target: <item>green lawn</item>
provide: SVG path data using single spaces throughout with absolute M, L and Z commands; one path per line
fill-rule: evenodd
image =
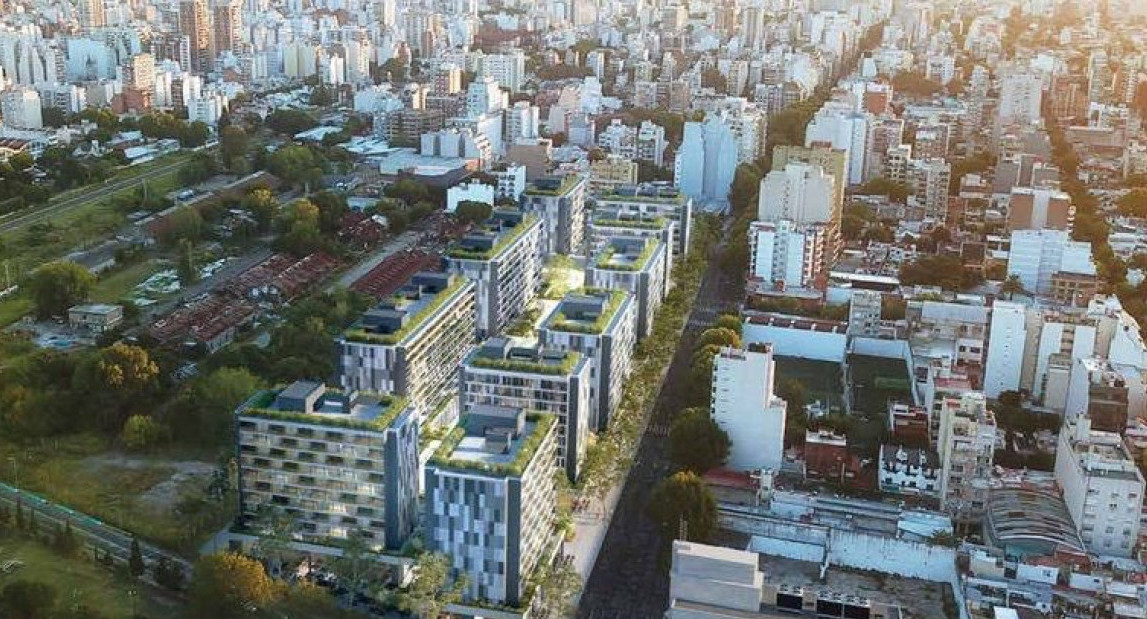
M 171 604 L 162 604 L 153 598 L 154 592 L 149 587 L 136 585 L 85 558 L 64 558 L 37 542 L 11 537 L 0 537 L 0 562 L 18 560 L 24 563 L 23 567 L 7 575 L 0 575 L 0 588 L 11 582 L 25 580 L 47 583 L 55 587 L 58 593 L 58 608 L 64 609 L 83 604 L 99 611 L 110 619 L 130 619 L 134 612 L 150 617 L 167 617 L 177 613 Z M 129 594 L 134 589 L 136 596 Z
M 140 496 L 164 482 L 170 481 L 177 470 L 174 462 L 160 458 L 133 457 L 130 464 L 113 461 L 117 454 L 109 440 L 93 435 L 74 435 L 58 438 L 46 439 L 26 444 L 15 444 L 0 440 L 0 480 L 42 495 L 54 501 L 89 514 L 173 550 L 189 550 L 195 547 L 216 523 L 206 523 L 203 532 L 190 533 L 187 524 L 167 506 L 160 506 Z M 190 482 L 184 482 L 172 493 L 177 496 L 185 490 L 191 490 Z M 228 518 L 221 507 L 216 514 L 219 526 Z M 106 457 L 113 460 L 109 462 L 93 460 Z
M 876 416 L 886 415 L 888 400 L 911 402 L 912 398 L 907 366 L 903 360 L 857 355 L 852 355 L 849 359 L 852 381 L 852 400 L 854 411 Z
M 32 301 L 25 296 L 18 294 L 0 300 L 0 328 L 5 327 L 17 321 L 32 310 L 33 306 Z
M 798 381 L 805 387 L 805 401 L 809 404 L 820 401 L 831 409 L 836 408 L 843 411 L 843 386 L 841 380 L 841 365 L 831 362 L 810 360 L 793 357 L 778 357 L 776 359 L 776 384 L 792 378 Z
M 90 297 L 92 302 L 107 303 L 112 303 L 120 301 L 129 295 L 135 286 L 159 270 L 162 266 L 153 260 L 145 260 L 102 275 L 93 290 Z

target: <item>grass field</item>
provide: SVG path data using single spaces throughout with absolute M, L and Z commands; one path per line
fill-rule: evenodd
M 31 300 L 20 294 L 15 294 L 0 301 L 0 328 L 7 326 L 17 321 L 32 310 L 33 304 Z
M 171 510 L 172 505 L 161 505 L 144 494 L 166 484 L 173 498 L 195 483 L 178 474 L 186 463 L 158 458 L 133 457 L 129 460 L 116 454 L 108 440 L 92 435 L 76 435 L 44 440 L 30 444 L 14 444 L 0 440 L 0 480 L 42 495 L 52 500 L 86 513 L 171 549 L 188 549 L 200 540 L 188 539 L 187 528 Z M 227 516 L 220 513 L 221 522 Z
M 852 382 L 853 410 L 873 415 L 885 415 L 889 400 L 912 402 L 910 384 L 907 367 L 903 360 L 866 356 L 854 355 L 849 358 Z
M 25 565 L 11 574 L 0 575 L 0 588 L 11 582 L 22 580 L 46 583 L 54 587 L 58 594 L 58 609 L 62 610 L 84 605 L 94 609 L 110 619 L 129 619 L 136 613 L 150 617 L 170 616 L 177 611 L 152 599 L 148 588 L 133 584 L 85 558 L 64 558 L 36 541 L 0 537 L 0 562 L 17 559 Z
M 810 404 L 819 400 L 831 410 L 835 408 L 843 411 L 843 385 L 841 379 L 841 366 L 836 363 L 803 359 L 794 357 L 776 357 L 776 384 L 793 378 L 805 386 L 806 393 L 806 402 Z
M 160 269 L 161 265 L 152 260 L 145 260 L 111 272 L 101 276 L 91 294 L 91 302 L 110 303 L 117 302 L 128 296 L 135 286 Z

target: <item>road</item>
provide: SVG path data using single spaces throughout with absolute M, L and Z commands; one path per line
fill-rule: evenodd
M 633 619 L 662 617 L 668 604 L 669 580 L 664 549 L 668 541 L 662 540 L 655 524 L 644 515 L 651 489 L 670 472 L 668 427 L 690 382 L 688 378 L 693 341 L 700 331 L 713 322 L 719 314 L 739 309 L 740 287 L 720 273 L 717 257 L 713 255 L 654 409 L 639 445 L 634 464 L 627 477 L 595 565 L 581 597 L 578 613 L 579 619 Z
M 105 524 L 95 518 L 47 500 L 39 496 L 5 484 L 0 484 L 0 505 L 6 505 L 15 513 L 17 501 L 27 510 L 34 511 L 39 526 L 47 525 L 52 529 L 65 526 L 65 522 L 70 522 L 74 532 L 90 545 L 109 552 L 118 560 L 127 562 L 130 556 L 130 550 L 133 536 L 119 529 Z M 145 563 L 150 567 L 161 557 L 165 557 L 184 568 L 185 573 L 190 573 L 191 564 L 178 555 L 157 548 L 141 541 L 140 546 Z
M 164 165 L 159 166 L 132 178 L 109 182 L 78 193 L 74 196 L 64 199 L 50 201 L 48 205 L 30 212 L 18 213 L 0 220 L 0 233 L 13 231 L 26 226 L 42 222 L 84 205 L 101 199 L 110 195 L 135 186 L 177 170 L 185 164 L 185 159 Z

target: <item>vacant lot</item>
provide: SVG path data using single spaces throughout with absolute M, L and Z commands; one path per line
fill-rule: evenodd
M 193 548 L 227 520 L 227 509 L 216 503 L 191 515 L 182 513 L 177 509 L 185 497 L 202 495 L 214 468 L 213 463 L 192 459 L 126 456 L 115 451 L 108 440 L 95 436 L 77 435 L 19 445 L 0 441 L 0 480 L 44 496 L 49 499 L 93 516 L 168 548 L 182 550 Z
M 48 583 L 57 589 L 60 609 L 83 605 L 97 610 L 110 619 L 129 619 L 136 613 L 148 617 L 166 617 L 175 614 L 171 602 L 163 603 L 152 598 L 152 591 L 147 587 L 136 585 L 85 558 L 64 558 L 37 542 L 13 538 L 0 537 L 0 564 L 13 559 L 24 563 L 22 567 L 6 575 L 0 575 L 0 588 L 17 579 Z
M 810 404 L 819 401 L 831 410 L 836 409 L 843 411 L 843 387 L 841 377 L 841 366 L 836 363 L 803 359 L 792 357 L 776 357 L 777 384 L 790 379 L 796 380 L 802 384 L 806 391 L 805 401 Z
M 912 402 L 911 387 L 907 367 L 903 360 L 869 356 L 853 355 L 848 359 L 851 382 L 853 411 L 874 416 L 886 416 L 889 400 L 905 402 Z

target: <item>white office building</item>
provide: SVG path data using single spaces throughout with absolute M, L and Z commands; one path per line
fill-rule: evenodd
M 711 404 L 711 413 L 714 420 L 728 435 L 732 443 L 725 466 L 729 469 L 739 471 L 779 470 L 783 460 L 786 402 L 774 394 L 775 364 L 771 345 L 751 345 L 748 350 L 723 347 L 714 359 Z
M 1026 291 L 1041 295 L 1052 294 L 1052 276 L 1058 273 L 1064 273 L 1093 276 L 1097 274 L 1089 242 L 1071 241 L 1069 232 L 1065 230 L 1044 229 L 1036 230 L 1025 229 L 1012 231 L 1007 271 L 1009 276 L 1017 275 Z

